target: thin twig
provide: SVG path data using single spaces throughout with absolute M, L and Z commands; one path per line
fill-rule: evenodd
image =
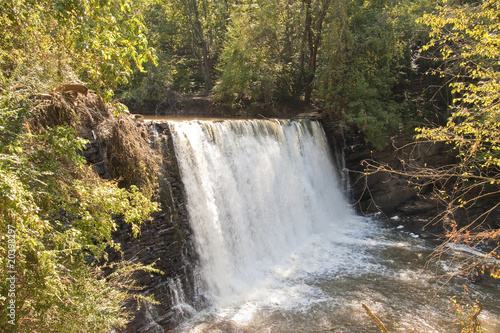
M 367 313 L 377 324 L 382 333 L 389 333 L 385 326 L 379 318 L 374 314 L 372 312 L 363 302 L 362 305 L 363 307 Z

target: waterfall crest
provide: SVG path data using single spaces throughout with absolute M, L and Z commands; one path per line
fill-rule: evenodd
M 195 121 L 169 122 L 180 170 L 187 195 L 188 210 L 201 266 L 207 289 L 216 302 L 227 303 L 243 295 L 265 277 L 269 269 L 287 258 L 313 235 L 337 228 L 351 215 L 339 185 L 323 129 L 318 122 L 309 120 L 286 121 L 282 120 L 225 120 L 221 121 Z

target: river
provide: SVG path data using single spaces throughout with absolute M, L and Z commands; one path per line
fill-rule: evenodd
M 398 228 L 377 219 L 357 216 L 348 205 L 338 181 L 339 174 L 336 170 L 321 126 L 317 121 L 251 120 L 195 121 L 169 121 L 177 157 L 186 191 L 190 221 L 199 258 L 198 297 L 206 306 L 196 311 L 179 298 L 178 311 L 187 317 L 175 332 L 381 332 L 362 307 L 363 302 L 380 318 L 390 332 L 460 332 L 460 313 L 453 309 L 451 297 L 462 294 L 465 281 L 458 278 L 448 281 L 445 276 L 456 269 L 446 256 L 429 262 L 435 243 L 405 231 L 404 224 Z M 486 285 L 473 285 L 469 292 L 471 299 L 480 299 L 485 306 L 479 317 L 490 333 L 500 333 L 500 308 L 498 284 Z

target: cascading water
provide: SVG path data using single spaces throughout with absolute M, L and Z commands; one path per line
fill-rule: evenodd
M 321 233 L 333 223 L 332 216 L 343 222 L 351 216 L 339 188 L 323 131 L 318 123 L 309 121 L 240 120 L 236 121 L 206 121 L 174 122 L 170 124 L 174 139 L 178 161 L 187 193 L 188 207 L 197 247 L 209 292 L 220 302 L 230 301 L 242 295 L 256 283 L 264 278 L 268 268 L 279 263 L 309 238 L 312 234 Z
M 315 121 L 253 120 L 194 121 L 169 122 L 187 198 L 188 209 L 204 285 L 200 287 L 213 305 L 199 318 L 181 327 L 180 331 L 205 332 L 315 332 L 319 331 L 350 332 L 379 332 L 377 328 L 361 307 L 362 301 L 370 304 L 388 324 L 390 330 L 396 332 L 424 331 L 429 332 L 456 332 L 452 318 L 443 314 L 447 301 L 432 296 L 433 278 L 422 269 L 429 249 L 417 239 L 380 228 L 375 222 L 354 215 L 343 197 L 321 125 Z

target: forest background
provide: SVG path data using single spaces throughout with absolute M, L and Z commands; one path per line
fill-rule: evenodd
M 453 219 L 454 210 L 474 205 L 478 199 L 491 198 L 490 212 L 498 208 L 500 153 L 499 138 L 500 0 L 454 0 L 448 1 L 316 0 L 143 0 L 3 0 L 0 5 L 0 134 L 1 302 L 1 326 L 10 329 L 7 307 L 9 300 L 9 254 L 15 256 L 16 284 L 26 286 L 16 291 L 15 329 L 22 331 L 101 331 L 125 325 L 127 317 L 118 304 L 129 296 L 123 280 L 130 272 L 125 265 L 116 271 L 116 279 L 102 279 L 103 266 L 94 264 L 106 258 L 106 246 L 120 247 L 111 240 L 118 215 L 135 229 L 157 206 L 151 199 L 154 177 L 146 170 L 152 161 L 144 158 L 146 147 L 137 147 L 137 166 L 142 179 L 101 180 L 77 152 L 89 143 L 79 135 L 84 124 L 108 121 L 110 125 L 128 105 L 134 110 L 173 106 L 186 95 L 208 95 L 213 103 L 250 111 L 314 108 L 322 111 L 325 121 L 345 129 L 355 128 L 374 149 L 383 149 L 395 135 L 414 135 L 419 127 L 417 140 L 444 141 L 456 150 L 456 164 L 438 170 L 420 166 L 404 172 L 416 186 L 432 186 L 443 207 L 442 221 L 447 223 L 448 241 L 492 245 L 487 255 L 498 259 L 499 225 L 482 225 L 489 212 L 473 223 L 459 226 Z M 53 92 L 69 82 L 88 86 L 102 111 L 101 115 L 78 115 L 78 103 L 65 103 L 61 98 L 57 120 L 48 115 L 47 98 L 54 102 Z M 486 267 L 490 274 L 498 277 L 498 267 Z

